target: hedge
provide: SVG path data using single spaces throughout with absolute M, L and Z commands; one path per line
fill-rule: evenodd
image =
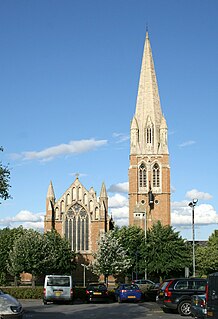
M 43 297 L 43 287 L 37 287 L 33 288 L 28 286 L 26 287 L 1 287 L 0 289 L 5 293 L 7 293 L 18 299 L 42 299 Z M 86 299 L 86 288 L 76 287 L 74 289 L 74 299 L 77 300 L 85 301 Z M 109 291 L 109 295 L 110 299 L 113 299 L 114 297 L 114 291 Z

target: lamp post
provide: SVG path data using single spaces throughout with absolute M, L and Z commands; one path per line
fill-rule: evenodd
M 193 277 L 195 277 L 195 236 L 194 221 L 194 210 L 196 205 L 198 201 L 198 199 L 193 199 L 192 202 L 191 201 L 188 205 L 192 208 L 192 231 L 193 247 Z
M 86 287 L 86 270 L 87 266 L 85 264 L 81 264 L 81 265 L 83 268 L 83 286 Z
M 146 245 L 147 231 L 147 215 L 145 210 L 144 215 L 144 229 L 145 243 L 145 248 L 146 250 Z M 146 256 L 145 258 L 145 279 L 147 279 L 147 273 L 146 260 Z

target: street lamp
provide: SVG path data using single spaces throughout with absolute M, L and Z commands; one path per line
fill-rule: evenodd
M 83 286 L 86 287 L 86 271 L 87 265 L 83 264 L 80 265 L 83 267 Z
M 144 229 L 145 243 L 145 248 L 146 250 L 146 246 L 147 232 L 147 215 L 145 210 L 144 215 Z M 147 278 L 147 273 L 146 260 L 146 256 L 145 258 L 145 281 Z
M 188 205 L 192 208 L 192 231 L 193 247 L 193 277 L 195 277 L 195 236 L 194 221 L 194 210 L 196 205 L 198 201 L 198 199 L 193 199 L 192 202 L 191 201 Z

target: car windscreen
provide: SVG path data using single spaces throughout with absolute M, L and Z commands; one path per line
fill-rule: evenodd
M 107 287 L 104 285 L 100 284 L 98 285 L 90 285 L 88 288 L 88 290 L 107 290 Z
M 55 286 L 66 287 L 70 287 L 70 279 L 69 277 L 65 277 L 61 276 L 59 277 L 48 277 L 47 286 Z
M 137 285 L 133 284 L 130 285 L 126 284 L 127 285 L 123 285 L 123 289 L 128 290 L 138 290 L 139 288 Z
M 159 287 L 159 290 L 163 290 L 161 291 L 165 290 L 165 289 L 169 283 L 171 281 L 164 281 L 164 283 L 163 281 Z

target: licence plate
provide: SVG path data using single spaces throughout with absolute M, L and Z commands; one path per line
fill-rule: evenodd
M 59 297 L 62 293 L 61 291 L 56 291 L 55 294 L 55 296 Z
M 99 292 L 95 292 L 92 294 L 97 295 L 101 295 L 103 293 Z
M 133 299 L 137 297 L 133 296 L 128 296 L 128 298 L 133 298 Z
M 161 292 L 160 291 L 159 296 L 163 296 L 164 294 L 165 293 Z
M 212 317 L 213 316 L 213 312 L 212 311 L 208 311 L 207 314 L 208 317 Z

